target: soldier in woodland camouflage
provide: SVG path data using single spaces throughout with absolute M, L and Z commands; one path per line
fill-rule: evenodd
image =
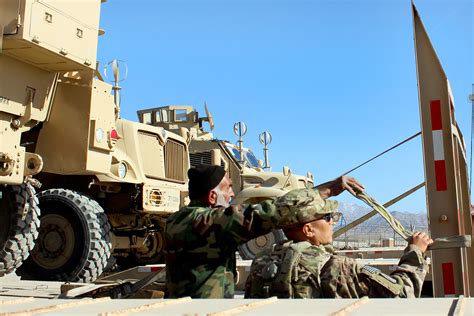
M 272 200 L 266 200 L 258 204 L 245 206 L 228 206 L 234 194 L 231 181 L 221 166 L 212 166 L 202 165 L 188 170 L 190 204 L 168 218 L 166 225 L 165 238 L 166 265 L 167 269 L 166 281 L 167 297 L 173 298 L 187 296 L 195 298 L 230 298 L 234 296 L 235 260 L 235 255 L 238 245 L 258 236 L 266 233 L 277 227 L 280 217 Z M 363 187 L 353 178 L 343 177 L 306 191 L 319 192 L 325 198 L 339 194 L 344 190 L 359 190 Z
M 272 296 L 277 296 L 281 298 L 357 298 L 365 296 L 374 297 L 419 297 L 428 266 L 422 255 L 433 241 L 424 233 L 414 233 L 396 269 L 390 276 L 382 273 L 377 269 L 369 266 L 360 266 L 355 260 L 335 254 L 331 245 L 333 232 L 332 227 L 334 222 L 338 220 L 340 213 L 336 213 L 337 201 L 323 200 L 317 191 L 295 190 L 279 198 L 274 202 L 280 217 L 280 222 L 289 240 L 279 243 L 257 255 L 252 264 L 250 273 L 246 285 L 246 298 L 260 298 Z

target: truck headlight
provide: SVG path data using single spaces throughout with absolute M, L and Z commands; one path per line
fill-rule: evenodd
M 118 176 L 122 178 L 125 178 L 126 174 L 127 176 L 127 171 L 128 171 L 126 163 L 122 162 L 120 162 L 118 166 L 117 172 L 118 170 Z

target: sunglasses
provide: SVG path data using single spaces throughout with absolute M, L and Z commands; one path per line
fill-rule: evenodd
M 341 217 L 341 213 L 337 212 L 333 212 L 335 213 L 330 213 L 326 214 L 318 219 L 323 219 L 327 222 L 330 223 L 332 219 L 334 223 L 339 221 Z

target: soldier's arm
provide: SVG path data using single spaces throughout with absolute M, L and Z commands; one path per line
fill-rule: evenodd
M 399 284 L 403 284 L 402 294 L 403 292 L 403 297 L 420 297 L 423 283 L 428 270 L 428 265 L 426 261 L 423 257 L 423 253 L 418 246 L 411 244 L 406 249 L 404 254 L 401 258 L 399 264 L 394 272 L 390 273 L 392 277 L 397 279 Z
M 221 233 L 226 239 L 230 239 L 238 244 L 244 243 L 251 239 L 267 233 L 277 227 L 279 217 L 275 207 L 271 200 L 266 200 L 259 204 L 244 206 L 232 206 L 225 209 L 221 208 L 217 208 L 211 209 L 207 212 L 201 213 L 193 222 L 193 228 L 197 233 L 202 234 L 211 229 Z
M 401 259 L 399 265 L 395 271 L 390 275 L 385 274 L 376 268 L 369 266 L 360 266 L 355 260 L 340 256 L 334 256 L 324 267 L 321 274 L 321 282 L 323 289 L 324 297 L 351 298 L 355 298 L 364 296 L 384 298 L 385 297 L 419 297 L 421 293 L 421 289 L 427 269 L 426 263 L 422 256 L 421 252 L 416 246 L 411 245 Z
M 404 297 L 420 297 L 423 283 L 428 270 L 428 265 L 423 256 L 426 251 L 428 246 L 434 242 L 425 232 L 415 232 L 410 238 L 408 247 L 405 249 L 404 254 L 401 258 L 398 266 L 395 271 L 391 273 L 391 276 L 399 280 L 399 284 L 403 284 L 403 288 L 402 292 Z
M 354 178 L 346 176 L 342 176 L 333 180 L 319 185 L 314 188 L 319 191 L 320 195 L 323 199 L 326 199 L 333 196 L 337 196 L 345 190 L 347 190 L 354 195 L 358 192 L 361 192 L 366 188 Z
M 369 287 L 368 297 L 396 297 L 409 298 L 420 297 L 423 283 L 429 267 L 423 257 L 422 251 L 415 245 L 411 244 L 406 248 L 405 253 L 400 260 L 399 264 L 390 276 L 383 273 L 377 269 L 369 266 L 362 267 L 359 272 Z
M 360 266 L 353 259 L 337 255 L 333 255 L 321 270 L 320 277 L 322 296 L 326 298 L 359 298 L 364 296 L 368 296 L 370 283 L 368 283 L 360 273 Z

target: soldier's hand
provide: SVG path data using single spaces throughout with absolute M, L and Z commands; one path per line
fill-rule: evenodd
M 423 232 L 416 232 L 409 238 L 409 243 L 417 246 L 422 252 L 423 253 L 427 251 L 428 246 L 432 244 L 433 240 L 429 237 L 429 235 Z
M 365 188 L 362 184 L 358 182 L 355 178 L 346 176 L 342 176 L 341 178 L 340 176 L 341 181 L 341 185 L 343 189 L 343 190 L 347 190 L 354 195 L 356 195 L 356 193 L 362 192 Z
M 319 192 L 322 198 L 325 199 L 332 196 L 337 196 L 345 190 L 349 191 L 350 193 L 354 195 L 359 192 L 361 192 L 365 189 L 363 185 L 356 180 L 355 178 L 346 176 L 342 176 L 333 180 L 317 186 Z

